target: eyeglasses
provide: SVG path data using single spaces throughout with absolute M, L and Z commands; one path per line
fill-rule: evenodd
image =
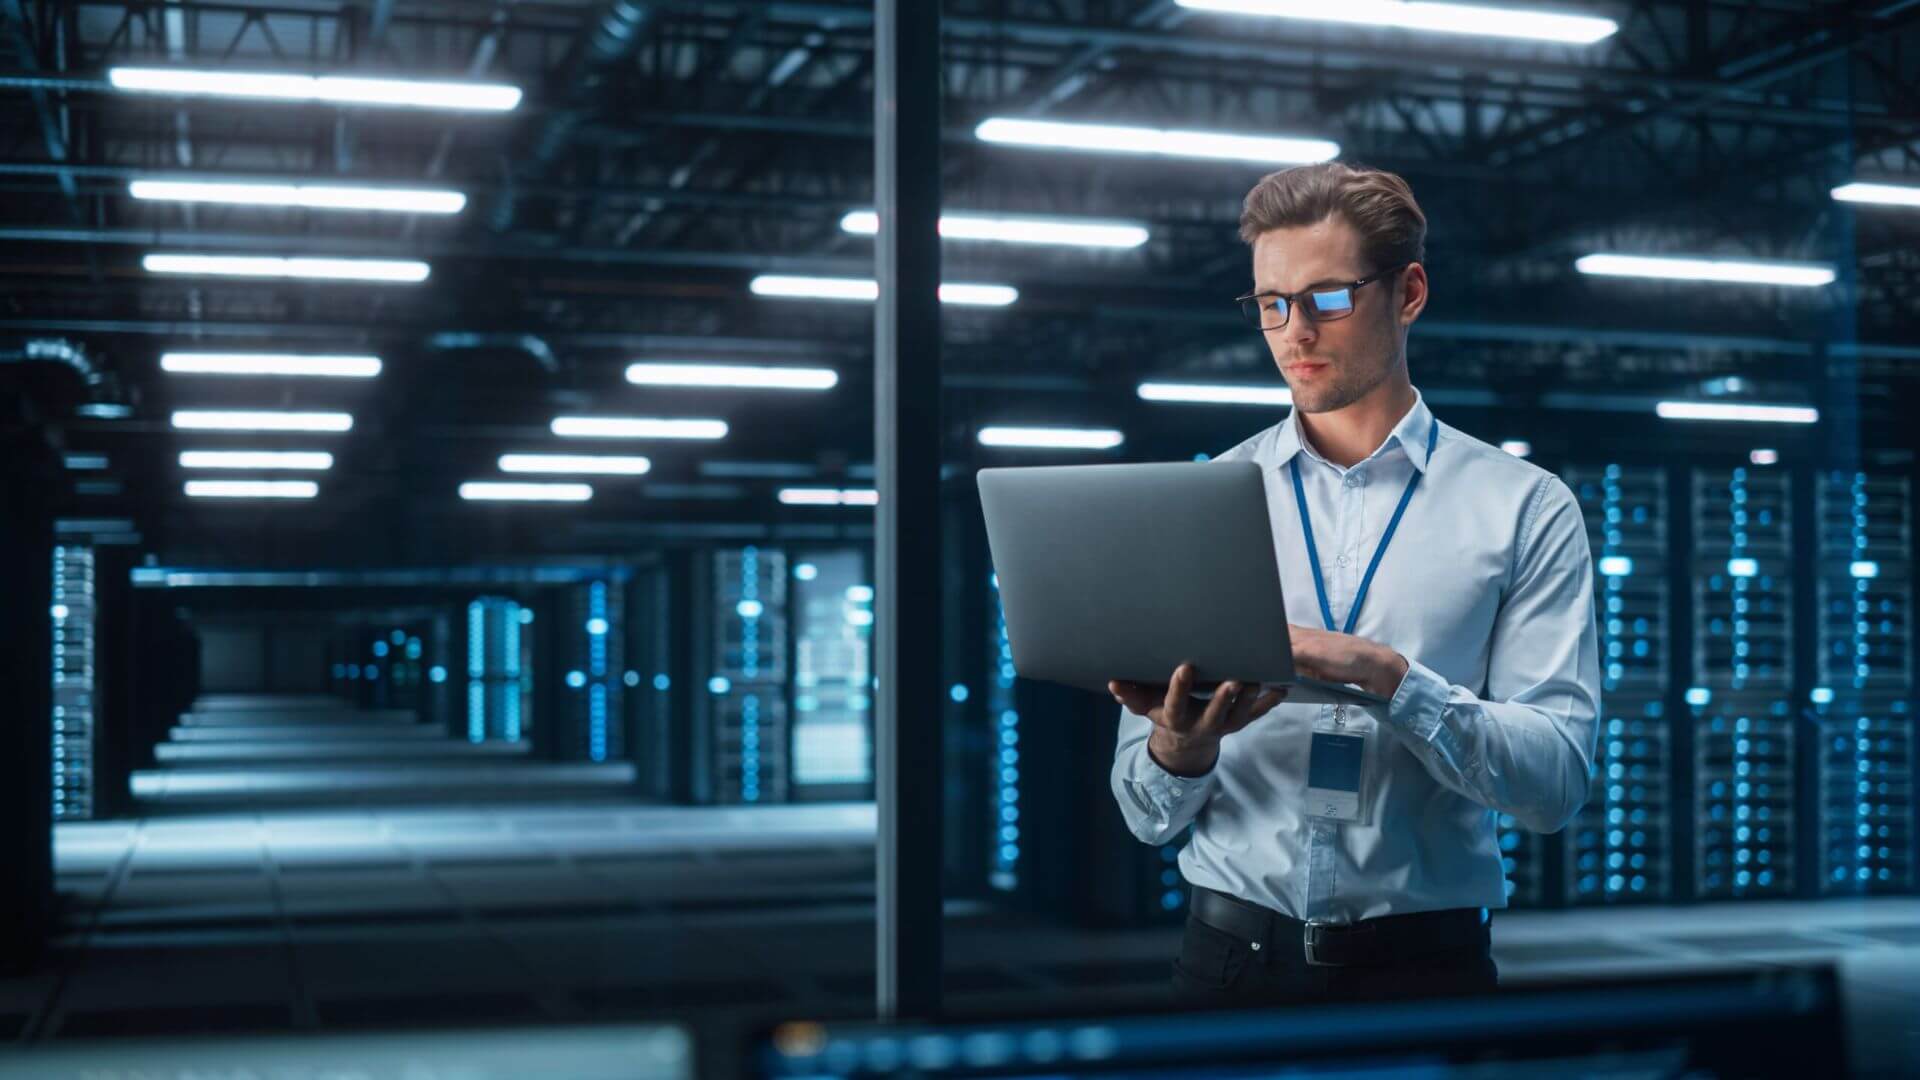
M 1336 321 L 1354 314 L 1354 292 L 1367 284 L 1391 278 L 1412 263 L 1407 262 L 1337 287 L 1292 294 L 1270 292 L 1249 294 L 1235 299 L 1248 322 L 1264 332 L 1285 327 L 1294 308 L 1298 307 L 1315 323 Z

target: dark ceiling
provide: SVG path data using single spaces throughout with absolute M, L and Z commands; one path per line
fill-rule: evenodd
M 600 550 L 708 522 L 781 519 L 839 530 L 856 512 L 778 508 L 770 477 L 713 476 L 715 461 L 810 467 L 822 482 L 858 485 L 871 442 L 870 308 L 750 295 L 756 272 L 870 275 L 870 240 L 840 230 L 841 214 L 871 204 L 872 6 L 854 2 L 46 2 L 0 1 L 0 355 L 60 341 L 91 380 L 37 381 L 21 416 L 71 450 L 106 453 L 110 470 L 76 475 L 71 513 L 130 518 L 175 561 L 415 561 L 531 550 Z M 1667 454 L 1690 438 L 1705 452 L 1753 435 L 1678 433 L 1629 409 L 1733 375 L 1770 397 L 1826 406 L 1824 429 L 1771 439 L 1815 456 L 1902 443 L 1920 349 L 1920 213 L 1836 203 L 1829 190 L 1852 179 L 1920 180 L 1920 0 L 1872 4 L 1690 0 L 1570 5 L 1620 22 L 1615 36 L 1584 48 L 1244 18 L 1185 10 L 1166 0 L 949 0 L 945 5 L 946 208 L 1122 219 L 1150 226 L 1149 244 L 1122 252 L 948 242 L 944 277 L 1017 285 L 1021 299 L 1008 309 L 944 309 L 951 445 L 956 462 L 985 461 L 970 432 L 989 422 L 1098 422 L 1123 428 L 1135 458 L 1219 451 L 1272 419 L 1256 411 L 1144 405 L 1133 386 L 1148 375 L 1273 381 L 1270 364 L 1229 303 L 1249 279 L 1236 227 L 1240 198 L 1268 166 L 1025 150 L 976 140 L 979 120 L 1008 115 L 1333 138 L 1344 157 L 1404 173 L 1427 210 L 1434 297 L 1411 346 L 1416 381 L 1479 435 L 1529 437 L 1543 454 L 1570 454 L 1595 438 L 1617 453 Z M 295 508 L 189 506 L 174 457 L 190 445 L 317 445 L 314 437 L 184 439 L 167 424 L 174 407 L 340 407 L 356 416 L 318 501 Z M 563 412 L 725 417 L 733 427 L 725 443 L 622 446 L 656 460 L 650 479 L 607 484 L 591 506 L 571 510 L 471 507 L 453 494 L 506 451 L 552 449 L 547 421 Z M 104 73 L 125 64 L 488 79 L 527 91 L 517 111 L 483 116 L 115 94 Z M 470 200 L 453 218 L 135 202 L 129 179 L 211 175 L 454 186 Z M 148 251 L 421 257 L 433 267 L 425 285 L 385 286 L 158 277 L 140 269 Z M 1827 261 L 1840 275 L 1827 289 L 1727 288 L 1584 277 L 1572 260 L 1597 250 Z M 624 364 L 640 358 L 822 363 L 841 371 L 841 386 L 821 396 L 642 390 L 622 381 Z M 188 379 L 160 372 L 158 354 L 177 349 L 377 352 L 386 372 L 367 384 Z M 127 406 L 124 419 L 74 415 L 82 403 Z

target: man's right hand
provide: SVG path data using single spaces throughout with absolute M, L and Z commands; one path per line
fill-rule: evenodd
M 1220 742 L 1225 736 L 1240 731 L 1285 700 L 1285 688 L 1260 693 L 1258 687 L 1230 681 L 1221 684 L 1204 703 L 1190 697 L 1193 683 L 1192 664 L 1182 664 L 1165 686 L 1111 680 L 1108 685 L 1116 701 L 1135 714 L 1146 716 L 1154 726 L 1148 741 L 1149 754 L 1165 771 L 1182 776 L 1200 776 L 1211 770 L 1217 760 Z

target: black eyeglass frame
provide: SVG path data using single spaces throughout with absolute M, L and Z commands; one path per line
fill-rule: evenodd
M 1311 289 L 1292 294 L 1273 292 L 1254 292 L 1235 298 L 1234 302 L 1246 319 L 1262 332 L 1284 329 L 1290 321 L 1294 309 L 1302 298 L 1317 294 L 1344 291 L 1353 292 L 1366 285 L 1393 277 L 1415 263 L 1411 260 L 1359 279 L 1325 288 Z M 1261 325 L 1261 307 L 1256 304 L 1250 309 L 1247 303 L 1270 297 L 1286 301 L 1285 313 L 1278 325 L 1271 327 Z M 1351 304 L 1339 314 L 1314 313 L 1311 305 L 1305 305 L 1309 320 L 1316 323 L 1341 320 L 1352 316 L 1355 305 Z

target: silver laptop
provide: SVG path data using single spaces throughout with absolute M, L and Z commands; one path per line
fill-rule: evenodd
M 1207 691 L 1226 679 L 1288 688 L 1289 703 L 1381 704 L 1385 699 L 1355 687 L 1296 676 L 1262 473 L 1252 462 L 1139 464 L 981 469 L 978 485 L 1015 668 L 1019 675 L 1105 693 L 1109 679 L 1164 685 L 1182 662 L 1194 663 L 1197 687 Z

